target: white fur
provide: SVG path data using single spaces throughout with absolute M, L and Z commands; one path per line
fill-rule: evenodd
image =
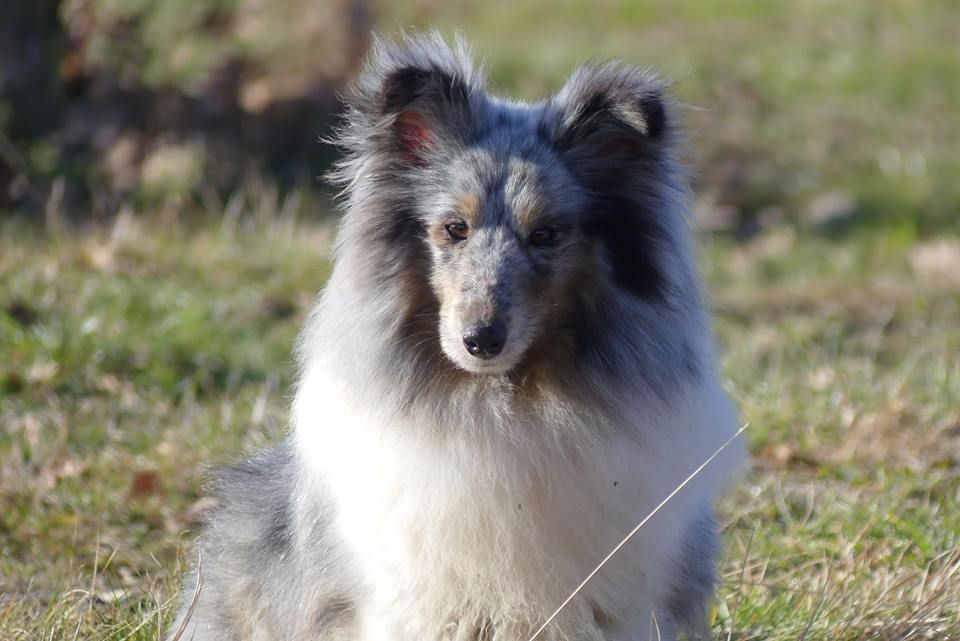
M 345 389 L 319 356 L 308 365 L 294 405 L 295 439 L 300 459 L 318 486 L 302 488 L 307 495 L 322 488 L 333 497 L 338 512 L 334 526 L 353 554 L 369 596 L 359 613 L 364 629 L 359 641 L 421 641 L 429 639 L 468 639 L 484 616 L 498 612 L 497 640 L 523 641 L 627 532 L 733 433 L 737 420 L 723 392 L 712 382 L 691 392 L 676 408 L 631 407 L 642 441 L 619 430 L 619 437 L 563 443 L 553 428 L 519 416 L 508 421 L 509 433 L 497 425 L 443 426 L 452 436 L 441 442 L 422 426 L 399 424 Z M 636 641 L 648 639 L 655 603 L 661 603 L 671 568 L 668 561 L 678 556 L 682 529 L 712 497 L 728 472 L 737 467 L 737 450 L 718 459 L 653 518 L 547 630 L 544 639 L 614 639 Z M 588 603 L 629 623 L 619 630 L 599 631 Z M 574 415 L 566 421 L 602 420 L 602 411 L 589 416 Z M 669 617 L 659 615 L 661 639 L 672 638 L 661 626 Z M 581 434 L 598 433 L 597 425 L 583 425 Z M 484 421 L 485 417 L 465 417 L 465 421 Z

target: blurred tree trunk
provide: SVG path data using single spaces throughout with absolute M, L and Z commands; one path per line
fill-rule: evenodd
M 47 132 L 58 124 L 63 105 L 63 93 L 59 70 L 60 60 L 65 41 L 65 33 L 60 17 L 61 0 L 4 0 L 0 22 L 0 128 L 13 140 L 32 138 Z
M 63 91 L 59 67 L 65 40 L 65 33 L 60 17 L 61 0 L 4 0 L 0 13 L 0 207 L 25 199 L 38 201 L 37 186 L 30 183 L 28 163 L 19 150 L 24 146 L 20 143 L 38 138 L 57 127 L 63 110 Z

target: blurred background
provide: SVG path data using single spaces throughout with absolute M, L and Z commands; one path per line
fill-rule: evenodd
M 894 224 L 921 231 L 956 228 L 960 200 L 957 111 L 960 100 L 957 6 L 952 2 L 931 0 L 871 3 L 815 2 L 599 1 L 588 6 L 574 2 L 435 2 L 375 3 L 364 0 L 9 0 L 4 4 L 0 43 L 0 210 L 34 214 L 53 204 L 71 219 L 105 219 L 125 208 L 140 211 L 168 207 L 209 210 L 252 182 L 275 185 L 282 193 L 323 191 L 321 175 L 335 153 L 317 140 L 337 117 L 336 94 L 359 66 L 375 28 L 392 34 L 401 24 L 463 30 L 491 63 L 491 77 L 499 91 L 539 99 L 557 88 L 575 64 L 587 58 L 621 57 L 652 66 L 676 81 L 676 94 L 691 106 L 686 112 L 705 225 L 747 233 L 781 221 L 843 227 Z
M 493 91 L 533 99 L 548 96 L 584 59 L 618 57 L 654 68 L 674 81 L 695 189 L 699 253 L 714 307 L 725 382 L 748 421 L 754 469 L 723 507 L 727 542 L 720 595 L 711 616 L 718 639 L 960 639 L 960 159 L 960 4 L 952 0 L 730 0 L 464 1 L 256 0 L 4 0 L 0 8 L 0 639 L 157 639 L 176 602 L 178 576 L 209 500 L 201 493 L 206 468 L 278 439 L 285 432 L 292 341 L 327 273 L 333 211 L 324 174 L 337 152 L 319 141 L 337 121 L 337 95 L 360 66 L 374 31 L 437 27 L 448 36 L 460 29 L 488 63 Z

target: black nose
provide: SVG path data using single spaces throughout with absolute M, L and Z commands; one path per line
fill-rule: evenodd
M 463 342 L 468 352 L 473 356 L 484 359 L 492 358 L 501 352 L 505 343 L 507 333 L 505 324 L 499 319 L 486 326 L 477 326 L 466 331 L 463 336 Z

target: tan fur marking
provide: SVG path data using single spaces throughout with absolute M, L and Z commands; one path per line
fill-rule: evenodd
M 461 216 L 468 225 L 473 225 L 479 217 L 480 207 L 480 201 L 478 195 L 471 193 L 465 193 L 454 200 L 454 208 L 457 214 Z
M 510 200 L 514 208 L 515 219 L 522 230 L 531 231 L 541 222 L 544 196 L 549 190 L 549 186 L 546 182 L 541 171 L 530 166 L 524 162 L 519 162 L 514 164 L 512 168 Z
M 515 216 L 520 229 L 531 233 L 538 225 L 542 218 L 542 210 L 538 207 L 521 207 L 516 210 Z

